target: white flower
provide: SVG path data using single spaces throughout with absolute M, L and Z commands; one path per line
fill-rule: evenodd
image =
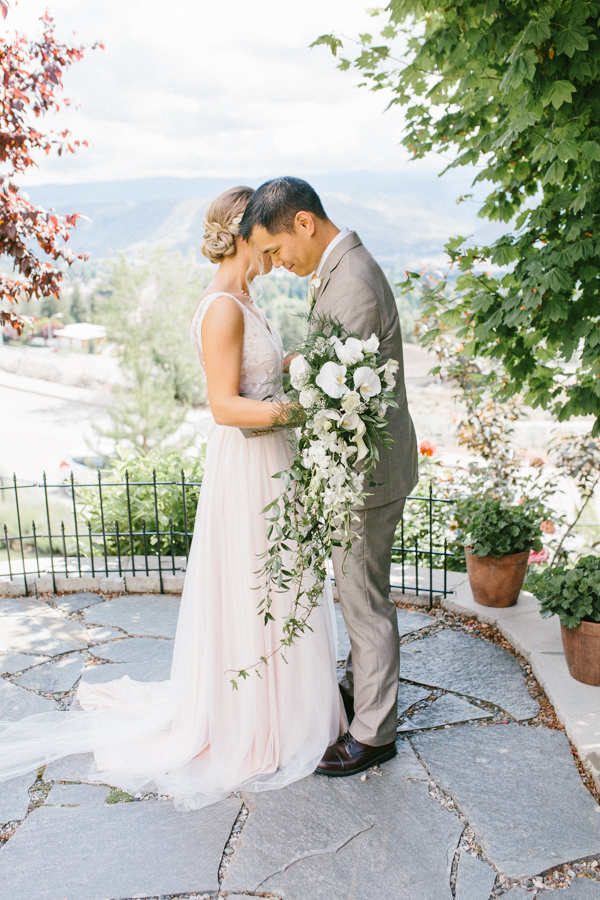
M 326 338 L 320 337 L 315 340 L 313 347 L 313 351 L 317 354 L 321 354 L 325 353 L 328 349 L 330 342 Z
M 361 422 L 361 420 L 356 412 L 346 412 L 340 421 L 340 426 L 346 430 L 357 431 Z
M 320 435 L 319 439 L 323 447 L 330 453 L 335 450 L 337 450 L 338 444 L 337 435 L 331 432 L 325 433 Z
M 336 410 L 326 409 L 322 409 L 316 413 L 313 419 L 313 429 L 317 434 L 329 432 L 333 426 L 333 422 L 339 421 L 340 415 Z
M 303 456 L 302 463 L 305 468 L 315 468 L 323 470 L 329 469 L 332 465 L 332 461 L 325 447 L 319 440 L 315 441 L 311 441 L 310 446 L 303 451 Z
M 354 441 L 357 446 L 357 456 L 355 461 L 357 462 L 363 459 L 367 454 L 368 450 L 366 445 L 362 437 L 357 436 Z
M 348 337 L 344 343 L 338 340 L 334 346 L 336 354 L 343 365 L 352 365 L 363 360 L 364 356 L 363 352 L 362 341 L 356 338 Z
M 341 400 L 341 407 L 347 412 L 353 412 L 358 410 L 362 404 L 360 394 L 356 391 L 348 391 Z
M 380 393 L 382 388 L 380 379 L 374 370 L 365 365 L 357 369 L 354 373 L 354 386 L 364 400 L 367 400 Z
M 362 341 L 362 348 L 365 353 L 376 353 L 379 347 L 379 340 L 375 334 L 373 333 L 369 339 Z
M 321 279 L 318 277 L 312 279 L 309 285 L 309 300 L 311 305 L 314 304 L 317 291 L 321 285 Z
M 341 398 L 348 390 L 345 382 L 345 378 L 347 369 L 345 365 L 339 365 L 332 361 L 328 361 L 322 367 L 315 380 L 317 385 L 329 396 L 333 398 Z
M 382 370 L 385 383 L 387 387 L 395 386 L 395 377 L 399 367 L 398 361 L 394 359 L 388 359 Z
M 386 412 L 388 407 L 388 403 L 386 401 L 382 400 L 379 405 L 377 411 L 382 417 L 385 417 Z
M 310 385 L 307 387 L 302 389 L 299 394 L 299 404 L 305 409 L 307 409 L 318 404 L 322 397 L 321 392 L 315 387 Z
M 304 356 L 298 354 L 291 362 L 289 368 L 290 378 L 292 386 L 297 390 L 300 390 L 308 383 L 311 372 L 311 368 Z

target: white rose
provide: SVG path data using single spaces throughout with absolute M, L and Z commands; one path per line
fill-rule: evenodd
M 379 347 L 380 342 L 376 335 L 373 333 L 369 339 L 362 341 L 362 348 L 365 353 L 376 353 Z
M 347 412 L 356 412 L 361 405 L 361 399 L 360 394 L 356 391 L 348 391 L 341 400 L 341 407 Z
M 366 366 L 358 368 L 354 373 L 354 385 L 356 389 L 360 394 L 363 400 L 368 400 L 372 397 L 380 393 L 382 388 L 380 379 L 376 372 Z
M 300 391 L 299 396 L 299 403 L 304 409 L 308 409 L 318 403 L 322 396 L 320 391 L 313 386 L 308 386 Z
M 343 344 L 340 340 L 334 345 L 336 354 L 343 365 L 353 365 L 363 360 L 364 356 L 363 352 L 362 341 L 356 338 L 349 337 Z
M 317 385 L 329 396 L 333 398 L 340 398 L 349 391 L 345 382 L 345 378 L 347 369 L 345 365 L 339 365 L 332 361 L 328 361 L 322 367 L 315 380 Z
M 311 368 L 304 356 L 298 354 L 291 362 L 289 368 L 290 378 L 292 386 L 297 390 L 301 390 L 308 382 L 311 372 Z

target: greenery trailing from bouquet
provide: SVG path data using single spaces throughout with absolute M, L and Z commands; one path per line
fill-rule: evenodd
M 321 319 L 317 326 L 319 330 L 308 335 L 290 365 L 289 385 L 285 384 L 286 396 L 303 415 L 290 417 L 289 403 L 282 407 L 281 421 L 289 426 L 293 457 L 290 468 L 275 475 L 283 484 L 283 492 L 262 511 L 266 518 L 269 547 L 261 557 L 263 563 L 258 575 L 261 598 L 258 609 L 266 625 L 275 619 L 271 611 L 276 593 L 293 592 L 293 599 L 282 625 L 282 637 L 276 648 L 230 680 L 237 689 L 237 678 L 247 678 L 251 669 L 258 674 L 274 653 L 284 652 L 309 626 L 310 613 L 320 602 L 328 574 L 327 563 L 333 546 L 341 547 L 345 555 L 350 551 L 353 534 L 354 509 L 362 504 L 370 486 L 366 479 L 379 459 L 379 447 L 391 444 L 386 417 L 387 407 L 396 406 L 396 376 L 399 366 L 397 360 L 381 358 L 376 334 L 365 341 L 354 335 L 346 335 L 338 323 L 330 319 Z

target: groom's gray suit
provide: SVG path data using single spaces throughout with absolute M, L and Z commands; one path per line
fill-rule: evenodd
M 356 509 L 360 522 L 353 525 L 357 534 L 345 563 L 346 573 L 342 573 L 342 551 L 334 547 L 333 563 L 340 604 L 351 642 L 343 687 L 354 699 L 354 717 L 349 731 L 357 741 L 374 746 L 391 743 L 396 737 L 399 666 L 399 639 L 396 610 L 389 598 L 389 578 L 394 531 L 402 515 L 405 499 L 417 482 L 417 449 L 414 428 L 408 409 L 405 389 L 401 330 L 394 295 L 382 270 L 355 233 L 351 232 L 335 246 L 324 262 L 310 320 L 312 330 L 318 330 L 319 317 L 330 316 L 339 320 L 345 331 L 367 339 L 374 333 L 380 341 L 380 352 L 385 359 L 394 358 L 400 363 L 396 382 L 398 409 L 389 406 L 387 414 L 393 443 L 388 449 L 380 447 L 380 458 L 374 470 L 365 480 L 365 488 L 370 494 L 363 506 Z

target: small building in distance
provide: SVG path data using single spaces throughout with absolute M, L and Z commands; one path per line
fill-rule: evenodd
M 55 334 L 58 343 L 59 349 L 89 349 L 92 341 L 94 347 L 107 340 L 106 327 L 89 323 L 75 323 L 67 325 Z

